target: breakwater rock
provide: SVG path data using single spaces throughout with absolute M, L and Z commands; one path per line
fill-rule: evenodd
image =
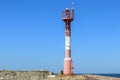
M 94 75 L 84 75 L 85 80 L 120 80 L 120 78 L 110 77 L 106 76 Z
M 91 75 L 87 74 L 85 75 L 72 75 L 66 76 L 62 75 L 60 76 L 56 76 L 52 78 L 48 78 L 48 80 L 120 80 L 120 78 L 111 77 L 105 76 L 95 75 Z

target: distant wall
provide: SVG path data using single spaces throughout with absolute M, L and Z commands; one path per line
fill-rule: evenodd
M 0 80 L 46 80 L 48 78 L 49 72 L 47 71 L 13 71 L 4 70 L 0 71 Z

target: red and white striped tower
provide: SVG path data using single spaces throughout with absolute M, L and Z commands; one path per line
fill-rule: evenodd
M 62 15 L 62 19 L 65 23 L 65 52 L 64 65 L 64 75 L 72 75 L 73 73 L 73 65 L 71 57 L 71 40 L 70 42 L 71 36 L 71 29 L 70 25 L 74 18 L 74 11 L 73 7 L 72 10 L 71 10 L 67 8 L 65 9 L 67 10 L 63 11 Z

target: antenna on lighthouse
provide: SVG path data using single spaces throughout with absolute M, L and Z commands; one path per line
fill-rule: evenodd
M 72 2 L 72 10 L 74 10 L 74 2 Z
M 72 2 L 72 17 L 74 20 L 74 2 Z

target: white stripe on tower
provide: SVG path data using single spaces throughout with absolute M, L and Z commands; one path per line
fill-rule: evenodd
M 67 36 L 66 34 L 65 39 L 65 58 L 71 58 L 71 51 L 70 48 L 71 50 L 70 40 L 70 36 Z
M 65 36 L 65 48 L 66 50 L 70 50 L 70 45 L 71 47 L 70 40 L 70 36 Z

